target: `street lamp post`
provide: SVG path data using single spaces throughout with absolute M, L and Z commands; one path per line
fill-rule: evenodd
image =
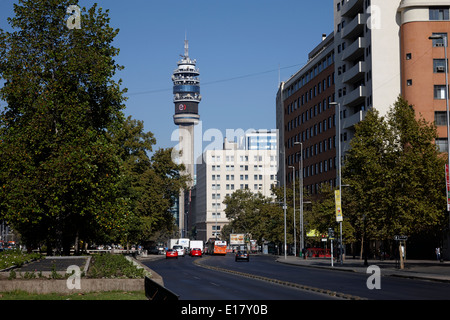
M 283 173 L 283 179 L 284 199 L 283 203 L 284 219 L 284 256 L 286 260 L 287 258 L 286 247 L 286 229 L 287 225 L 286 220 L 286 149 L 284 141 L 284 134 L 283 136 L 283 140 L 281 133 L 280 135 L 277 129 L 277 133 L 278 149 L 281 154 L 282 152 L 282 158 L 279 162 L 283 161 L 282 164 L 283 170 L 282 175 Z M 284 82 L 280 82 L 279 87 L 279 97 L 277 93 L 277 107 L 278 105 L 279 104 L 283 104 L 282 100 L 284 93 L 283 94 L 284 88 Z M 284 120 L 282 120 L 282 123 L 284 123 Z M 281 163 L 279 163 L 280 167 Z
M 281 148 L 283 156 L 283 188 L 284 198 L 283 202 L 284 220 L 284 258 L 287 259 L 287 242 L 286 237 L 287 239 L 287 233 L 286 228 L 287 230 L 286 211 L 287 207 L 286 202 L 286 163 L 285 148 L 284 143 L 283 143 Z
M 303 144 L 300 142 L 294 142 L 294 145 L 300 145 L 300 149 L 299 178 L 300 176 L 299 183 L 299 189 L 300 209 L 300 218 L 299 216 L 300 222 L 300 250 L 304 250 L 304 238 L 303 211 Z
M 296 208 L 295 205 L 295 166 L 289 166 L 290 169 L 293 169 L 293 211 L 294 225 L 293 223 L 294 231 L 294 256 L 296 256 L 296 216 L 295 212 Z
M 217 203 L 218 197 L 218 187 L 217 180 L 217 176 L 216 174 L 215 181 L 215 239 L 217 239 L 218 220 L 218 201 Z
M 340 103 L 334 102 L 330 102 L 330 106 L 331 105 L 337 106 L 338 130 L 337 136 L 338 144 L 338 177 L 339 193 L 342 200 L 342 191 L 341 170 L 341 131 L 340 114 L 341 112 Z M 339 248 L 340 262 L 341 266 L 343 263 L 343 252 L 342 248 L 343 244 L 342 235 L 342 221 L 343 220 L 339 221 L 340 227 L 340 244 Z
M 445 58 L 445 85 L 446 105 L 447 127 L 447 151 L 448 155 L 447 164 L 450 171 L 450 124 L 449 101 L 449 94 L 448 71 L 448 54 L 447 50 L 448 46 L 448 38 L 446 34 L 435 34 L 429 37 L 430 40 L 443 39 Z M 449 228 L 450 226 L 450 210 L 448 210 L 449 212 Z M 447 209 L 449 209 L 448 206 Z

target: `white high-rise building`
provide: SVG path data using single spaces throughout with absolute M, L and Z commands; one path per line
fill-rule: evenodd
M 335 82 L 336 102 L 340 105 L 342 155 L 348 150 L 350 141 L 354 135 L 354 125 L 364 119 L 367 110 L 374 107 L 384 116 L 397 99 L 401 91 L 400 52 L 400 40 L 399 35 L 400 29 L 398 9 L 400 4 L 400 0 L 334 0 L 334 13 L 335 69 Z
M 238 142 L 228 142 L 225 138 L 223 150 L 208 150 L 204 152 L 202 163 L 197 165 L 197 183 L 193 192 L 194 196 L 193 201 L 195 207 L 192 224 L 196 227 L 197 239 L 205 241 L 211 238 L 219 237 L 224 226 L 229 223 L 224 211 L 226 207 L 223 203 L 226 196 L 239 189 L 248 189 L 255 193 L 259 192 L 266 197 L 272 196 L 271 187 L 277 183 L 278 158 L 277 137 L 273 132 L 256 132 L 246 135 L 244 139 L 249 138 L 250 146 L 260 142 L 261 149 L 248 149 L 244 147 L 240 148 Z M 269 149 L 267 141 L 271 141 Z M 275 147 L 271 140 L 275 141 Z

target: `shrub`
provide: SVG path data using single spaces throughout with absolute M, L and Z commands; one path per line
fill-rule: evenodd
M 0 253 L 0 270 L 8 268 L 15 266 L 19 267 L 28 262 L 42 258 L 42 255 L 38 253 L 33 253 L 29 254 L 25 253 L 20 250 L 16 249 L 18 250 L 8 250 L 1 252 Z
M 91 264 L 88 271 L 88 277 L 93 278 L 144 278 L 145 274 L 144 269 L 140 269 L 135 266 L 132 262 L 128 261 L 125 257 L 121 255 L 117 255 L 108 253 L 108 254 L 99 255 L 95 255 L 92 257 Z

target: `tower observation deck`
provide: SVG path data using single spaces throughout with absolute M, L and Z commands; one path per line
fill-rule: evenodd
M 174 123 L 177 125 L 186 126 L 195 125 L 199 122 L 198 105 L 201 100 L 200 89 L 199 70 L 196 66 L 196 60 L 190 59 L 189 52 L 188 41 L 185 39 L 184 50 L 184 55 L 180 56 L 183 58 L 178 63 L 178 68 L 174 70 L 172 77 L 173 85 L 173 91 L 175 108 Z

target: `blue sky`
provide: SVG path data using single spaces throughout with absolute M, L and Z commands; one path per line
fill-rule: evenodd
M 172 141 L 171 137 L 176 127 L 173 122 L 174 111 L 171 76 L 183 51 L 185 32 L 189 41 L 189 56 L 196 59 L 200 74 L 202 101 L 199 106 L 202 133 L 216 128 L 225 136 L 226 130 L 275 129 L 275 101 L 279 80 L 286 80 L 307 62 L 307 55 L 321 40 L 322 33 L 330 34 L 333 29 L 333 0 L 229 0 L 225 1 L 209 0 L 156 0 L 79 0 L 80 7 L 91 7 L 96 1 L 102 8 L 110 10 L 111 26 L 121 29 L 113 44 L 121 50 L 117 61 L 126 68 L 116 75 L 123 80 L 123 87 L 128 88 L 126 107 L 124 113 L 144 122 L 145 130 L 153 132 L 157 140 L 156 149 L 176 146 L 177 141 Z M 13 15 L 13 4 L 17 0 L 0 0 L 0 28 L 8 29 L 6 18 Z M 210 143 L 205 141 L 202 150 Z

